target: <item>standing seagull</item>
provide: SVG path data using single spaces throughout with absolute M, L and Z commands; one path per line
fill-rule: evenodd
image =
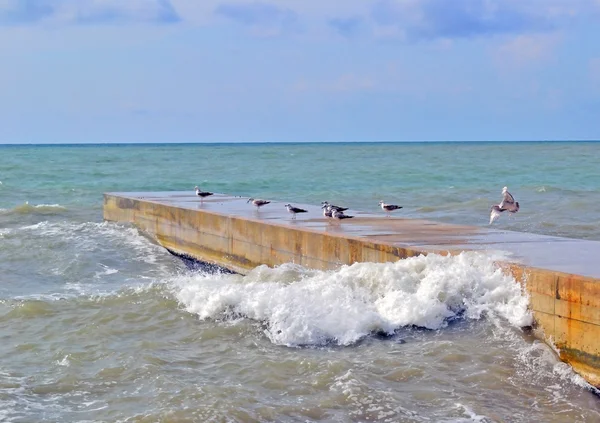
M 293 219 L 295 219 L 297 213 L 306 213 L 307 211 L 307 210 L 292 206 L 291 204 L 286 204 L 285 206 L 287 209 L 289 213 L 293 214 Z
M 348 208 L 338 206 L 330 204 L 326 201 L 325 201 L 321 203 L 323 207 L 328 207 L 330 211 L 331 210 L 344 211 L 348 210 Z
M 391 216 L 390 215 L 390 212 L 396 210 L 403 208 L 404 207 L 396 205 L 390 204 L 385 204 L 383 200 L 379 202 L 379 204 L 381 207 L 386 213 L 387 217 Z
M 332 217 L 339 220 L 351 218 L 355 217 L 353 216 L 344 214 L 343 211 L 341 211 L 333 209 L 332 212 Z
M 252 202 L 253 205 L 257 207 L 257 210 L 261 207 L 265 205 L 270 203 L 270 201 L 259 199 L 249 198 L 247 202 L 247 203 Z
M 518 212 L 520 207 L 518 202 L 515 201 L 513 196 L 509 193 L 507 187 L 503 187 L 502 194 L 503 194 L 503 198 L 500 204 L 491 207 L 490 220 L 489 224 L 491 225 L 495 220 L 499 218 L 502 212 L 507 211 L 514 213 Z
M 201 197 L 201 202 L 203 199 L 204 198 L 213 195 L 213 192 L 201 191 L 198 186 L 195 186 L 195 192 L 197 196 Z

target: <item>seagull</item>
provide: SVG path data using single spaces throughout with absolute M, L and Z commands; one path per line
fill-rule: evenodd
M 270 201 L 259 199 L 249 198 L 247 202 L 252 202 L 253 205 L 257 207 L 257 210 L 261 207 L 265 205 L 270 203 Z
M 355 217 L 353 216 L 344 214 L 343 211 L 337 210 L 333 209 L 335 210 L 332 210 L 332 217 L 339 220 L 351 218 Z
M 197 196 L 201 197 L 201 199 L 202 201 L 204 197 L 207 197 L 213 195 L 213 192 L 201 191 L 198 186 L 195 186 L 195 192 Z
M 333 217 L 332 216 L 332 212 L 329 206 L 329 205 L 324 204 L 321 208 L 323 209 L 323 216 L 329 218 Z
M 323 206 L 328 207 L 332 210 L 345 211 L 349 209 L 347 208 L 338 206 L 330 204 L 326 201 L 325 201 L 321 203 Z
M 389 218 L 389 216 L 391 211 L 397 210 L 402 208 L 404 207 L 396 205 L 390 204 L 385 204 L 383 200 L 379 202 L 379 204 L 381 207 L 386 213 Z
M 293 214 L 293 219 L 295 219 L 297 213 L 306 213 L 307 211 L 307 210 L 292 206 L 291 204 L 286 204 L 285 207 L 287 208 L 288 212 Z
M 490 220 L 489 224 L 491 225 L 495 220 L 499 218 L 502 212 L 507 211 L 514 213 L 518 212 L 520 207 L 518 202 L 515 201 L 513 196 L 508 192 L 508 187 L 503 187 L 502 194 L 503 194 L 503 198 L 500 204 L 491 207 Z

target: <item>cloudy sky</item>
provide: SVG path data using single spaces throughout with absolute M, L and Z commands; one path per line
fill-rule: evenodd
M 230 0 L 0 0 L 0 143 L 127 142 L 383 141 L 466 140 L 600 140 L 600 0 Z

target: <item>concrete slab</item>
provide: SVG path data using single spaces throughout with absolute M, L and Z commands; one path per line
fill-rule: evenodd
M 600 278 L 600 241 L 581 240 L 502 230 L 492 228 L 450 224 L 418 219 L 401 218 L 402 210 L 387 218 L 383 211 L 377 214 L 350 209 L 346 213 L 356 217 L 340 221 L 324 218 L 320 206 L 300 203 L 292 203 L 309 211 L 298 215 L 293 219 L 284 206 L 287 202 L 274 201 L 258 210 L 247 202 L 247 197 L 215 194 L 202 200 L 191 192 L 142 192 L 110 193 L 116 196 L 142 200 L 182 208 L 239 217 L 251 220 L 263 221 L 273 224 L 308 230 L 362 238 L 435 252 L 446 251 L 477 250 L 504 253 L 509 260 L 523 265 L 596 278 Z

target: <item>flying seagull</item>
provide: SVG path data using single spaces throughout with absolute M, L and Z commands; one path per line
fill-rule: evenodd
M 291 204 L 286 204 L 285 206 L 289 213 L 293 214 L 293 219 L 295 219 L 297 213 L 306 213 L 307 211 L 307 210 L 292 206 Z
M 489 224 L 491 225 L 493 222 L 499 218 L 502 212 L 507 211 L 511 213 L 515 213 L 518 212 L 520 207 L 518 202 L 515 201 L 513 196 L 508 192 L 508 187 L 503 187 L 502 194 L 503 194 L 503 198 L 500 204 L 491 207 L 490 220 Z
M 253 205 L 257 207 L 257 210 L 261 207 L 265 205 L 270 203 L 270 201 L 259 199 L 249 198 L 247 202 L 252 202 Z
M 211 192 L 205 191 L 201 191 L 198 186 L 195 186 L 195 192 L 197 196 L 201 197 L 201 200 L 203 200 L 203 198 L 213 195 L 213 193 Z
M 388 218 L 389 216 L 391 211 L 398 210 L 404 207 L 396 205 L 390 204 L 385 204 L 383 200 L 379 202 L 379 204 L 384 211 L 386 212 Z

